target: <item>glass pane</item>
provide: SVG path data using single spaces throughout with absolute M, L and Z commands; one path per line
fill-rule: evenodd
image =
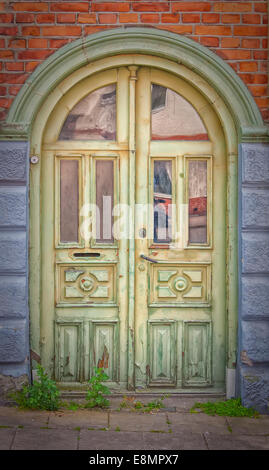
M 154 243 L 167 243 L 171 242 L 172 236 L 172 160 L 155 160 L 154 163 L 154 230 Z
M 64 243 L 67 242 L 78 242 L 78 223 L 79 203 L 78 174 L 78 160 L 61 160 L 60 163 L 60 241 Z
M 116 140 L 116 84 L 113 84 L 94 91 L 80 101 L 72 110 L 65 121 L 59 137 L 60 140 Z
M 96 241 L 100 243 L 113 243 L 112 226 L 112 213 L 114 202 L 114 161 L 110 160 L 96 160 L 96 204 L 97 208 L 96 225 L 97 232 L 96 237 Z
M 207 243 L 207 161 L 190 160 L 189 163 L 189 181 L 188 185 L 189 197 L 189 243 Z
M 152 134 L 152 140 L 208 140 L 207 132 L 201 119 L 192 105 L 178 94 L 172 90 L 156 84 L 152 84 L 152 108 L 151 112 Z

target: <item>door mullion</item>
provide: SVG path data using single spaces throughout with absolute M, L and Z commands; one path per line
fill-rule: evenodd
M 135 388 L 134 377 L 134 307 L 135 285 L 135 240 L 134 236 L 135 228 L 134 214 L 135 208 L 135 163 L 136 159 L 135 144 L 135 90 L 137 77 L 136 76 L 137 66 L 129 66 L 130 73 L 129 80 L 129 287 L 128 292 L 129 296 L 128 303 L 128 382 L 127 386 L 129 390 L 133 390 Z

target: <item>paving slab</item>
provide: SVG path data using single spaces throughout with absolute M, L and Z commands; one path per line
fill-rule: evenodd
M 109 431 L 105 431 L 97 430 L 99 431 L 87 430 L 83 429 L 80 433 L 79 446 L 79 450 L 145 450 L 144 437 L 143 432 L 119 432 L 111 430 Z
M 209 450 L 269 450 L 269 438 L 265 436 L 242 436 L 238 435 L 234 436 L 233 433 L 229 436 L 223 435 L 217 435 L 213 433 L 205 433 L 204 435 L 208 445 Z
M 27 425 L 32 426 L 38 426 L 36 427 L 45 426 L 47 423 L 49 418 L 50 412 L 46 411 L 28 410 L 22 410 L 18 408 L 8 407 L 0 407 L 0 426 L 7 425 L 19 425 L 23 426 Z
M 13 440 L 15 432 L 16 432 L 16 427 L 12 427 L 8 428 L 0 428 L 0 450 L 9 450 Z
M 48 425 L 51 427 L 60 427 L 73 428 L 77 427 L 84 428 L 92 427 L 97 428 L 104 427 L 108 427 L 108 411 L 100 411 L 84 409 L 85 410 L 80 410 L 72 411 L 68 410 L 53 412 L 50 415 Z
M 229 431 L 225 417 L 219 416 L 210 416 L 205 414 L 199 413 L 168 413 L 168 419 L 171 428 L 173 432 L 188 432 L 195 433 L 214 432 L 218 434 L 229 434 Z
M 17 429 L 14 441 L 11 450 L 76 450 L 78 446 L 78 431 L 75 431 L 67 429 L 61 429 L 61 432 L 57 429 L 29 429 Z
M 233 434 L 254 435 L 269 435 L 269 417 L 261 416 L 258 418 L 236 417 L 227 417 L 227 421 L 232 429 Z
M 118 427 L 122 431 L 162 431 L 169 432 L 169 427 L 167 423 L 167 418 L 165 413 L 148 413 L 143 414 L 136 412 L 132 412 L 132 411 L 124 413 L 120 412 L 113 412 L 113 410 L 110 414 L 110 419 L 109 424 L 111 429 L 114 430 Z
M 154 434 L 156 433 L 145 432 L 144 435 L 145 442 L 145 446 L 146 450 L 203 450 L 207 450 L 206 442 L 202 434 L 200 433 L 181 432 L 164 434 Z

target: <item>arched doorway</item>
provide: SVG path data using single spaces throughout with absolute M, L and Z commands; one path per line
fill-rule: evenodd
M 186 38 L 150 29 L 142 30 L 133 28 L 129 30 L 112 31 L 95 35 L 83 41 L 76 41 L 65 47 L 38 69 L 31 80 L 17 97 L 10 111 L 7 126 L 28 129 L 31 135 L 31 154 L 40 158 L 39 163 L 31 167 L 30 213 L 31 217 L 30 283 L 31 349 L 41 356 L 51 373 L 54 374 L 54 358 L 48 345 L 56 333 L 53 326 L 47 336 L 46 326 L 47 318 L 42 312 L 42 295 L 41 282 L 46 276 L 46 254 L 42 249 L 44 234 L 40 232 L 40 216 L 47 210 L 54 211 L 55 199 L 49 208 L 41 191 L 41 179 L 45 174 L 42 165 L 43 150 L 53 142 L 61 153 L 58 138 L 65 119 L 78 101 L 102 85 L 100 81 L 91 88 L 86 83 L 100 72 L 123 74 L 134 77 L 125 81 L 120 100 L 117 104 L 125 114 L 118 131 L 117 140 L 128 134 L 125 149 L 133 158 L 128 158 L 128 201 L 135 201 L 136 188 L 129 184 L 135 161 L 135 150 L 139 152 L 139 127 L 135 136 L 130 130 L 135 128 L 134 123 L 137 117 L 134 113 L 135 107 L 124 108 L 124 102 L 136 103 L 135 82 L 139 91 L 140 74 L 148 67 L 159 75 L 166 74 L 167 81 L 153 84 L 170 90 L 187 99 L 199 115 L 211 140 L 214 121 L 219 123 L 220 134 L 224 134 L 225 147 L 226 177 L 225 197 L 226 211 L 225 247 L 226 259 L 226 358 L 223 366 L 228 374 L 228 388 L 233 389 L 236 347 L 237 297 L 237 218 L 237 135 L 247 135 L 254 126 L 261 127 L 260 117 L 254 103 L 232 70 L 209 51 Z M 125 289 L 128 315 L 126 322 L 111 324 L 110 333 L 117 342 L 122 327 L 126 328 L 127 348 L 120 351 L 121 359 L 126 361 L 127 383 L 129 388 L 134 387 L 135 381 L 135 361 L 134 352 L 135 300 L 135 269 L 141 264 L 146 266 L 145 271 L 154 270 L 157 264 L 140 257 L 138 265 L 134 257 L 135 247 L 141 240 L 133 243 L 128 241 L 129 249 L 125 267 L 128 271 L 128 284 Z M 195 328 L 182 336 L 177 329 L 175 341 L 173 318 L 164 330 L 158 332 L 158 325 L 153 318 L 147 322 L 147 338 L 154 338 L 153 331 L 160 337 L 170 336 L 173 345 L 179 348 L 178 337 L 183 338 L 183 344 L 187 343 Z M 156 162 L 156 167 L 167 164 L 166 175 L 171 161 L 171 168 L 178 157 L 163 152 L 159 158 L 148 146 L 148 161 Z M 154 386 L 154 379 L 150 381 L 150 366 L 142 375 L 141 383 Z M 115 157 L 113 146 L 105 141 L 102 153 L 106 148 L 106 157 Z M 199 105 L 186 95 L 188 86 L 199 96 Z M 184 91 L 169 83 L 170 78 L 186 84 Z M 177 371 L 177 389 L 181 390 L 178 380 L 178 367 L 174 368 L 172 358 L 168 369 Z M 181 193 L 174 185 L 171 196 Z M 141 254 L 150 259 L 152 254 L 144 250 Z M 91 151 L 93 147 L 84 142 L 86 151 Z M 186 146 L 185 160 L 188 169 L 188 149 Z M 153 361 L 148 351 L 144 357 L 149 358 L 149 366 Z M 66 108 L 64 100 L 68 94 L 70 101 Z M 202 329 L 208 334 L 212 332 L 211 327 Z M 154 301 L 146 305 L 154 310 Z M 181 291 L 173 288 L 172 293 L 177 295 Z M 73 156 L 75 160 L 81 157 L 79 152 Z M 183 359 L 176 355 L 177 365 Z M 153 138 L 150 147 L 158 144 Z M 108 79 L 109 85 L 117 81 Z M 86 359 L 89 350 L 83 352 Z M 150 166 L 153 176 L 155 167 Z M 186 202 L 187 191 L 183 191 Z M 158 99 L 162 100 L 160 89 Z M 79 169 L 79 162 L 73 165 Z M 189 161 L 197 162 L 190 156 Z M 54 280 L 49 289 L 54 288 Z M 197 157 L 200 151 L 192 154 Z M 168 141 L 163 139 L 167 148 Z M 189 146 L 191 141 L 185 140 Z M 82 340 L 79 333 L 78 341 Z
M 110 68 L 111 58 L 103 70 L 81 80 L 61 97 L 48 119 L 43 137 L 41 157 L 41 258 L 40 335 L 42 339 L 41 359 L 47 370 L 63 385 L 77 386 L 89 379 L 95 367 L 104 366 L 115 388 L 172 388 L 178 391 L 186 390 L 223 391 L 225 387 L 226 322 L 226 194 L 227 173 L 225 138 L 219 119 L 205 97 L 185 80 L 159 67 L 148 67 L 143 64 L 143 56 L 130 56 L 128 61 L 131 65 Z

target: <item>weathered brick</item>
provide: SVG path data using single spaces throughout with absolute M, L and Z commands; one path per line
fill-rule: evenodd
M 254 59 L 257 60 L 267 60 L 268 58 L 268 51 L 255 51 L 253 52 L 254 56 Z
M 122 23 L 137 23 L 138 21 L 138 14 L 136 13 L 120 13 L 119 16 L 119 22 Z
M 11 50 L 0 50 L 0 58 L 5 59 L 13 59 L 14 55 L 13 51 Z
M 161 22 L 166 23 L 178 23 L 179 21 L 179 14 L 173 14 L 168 13 L 166 14 L 162 14 L 161 17 Z
M 224 59 L 235 60 L 242 60 L 251 59 L 251 51 L 247 50 L 233 49 L 226 49 L 219 51 L 219 53 Z
M 253 48 L 251 49 L 259 48 L 260 46 L 260 39 L 244 39 L 246 38 L 242 39 L 242 47 L 245 48 Z
M 4 27 L 0 27 L 0 35 L 16 36 L 18 32 L 18 28 L 16 26 L 12 26 L 10 27 L 6 26 Z
M 36 22 L 39 24 L 45 24 L 54 23 L 55 21 L 55 14 L 49 13 L 47 14 L 40 14 L 36 15 Z
M 57 22 L 60 23 L 75 23 L 76 19 L 76 15 L 73 13 L 60 13 L 62 14 L 57 14 Z
M 238 14 L 223 14 L 221 18 L 221 22 L 225 24 L 235 24 L 240 23 L 240 15 Z
M 21 60 L 36 60 L 40 59 L 41 60 L 46 58 L 53 52 L 49 50 L 35 50 L 31 49 L 29 50 L 23 51 L 18 53 L 18 59 Z
M 266 0 L 265 2 L 259 3 L 254 4 L 254 11 L 257 12 L 266 13 L 267 11 L 268 6 Z
M 120 2 L 96 3 L 92 2 L 92 11 L 95 12 L 129 12 L 130 8 L 129 3 L 127 2 Z
M 0 23 L 12 23 L 14 18 L 14 15 L 13 14 L 5 13 L 1 13 L 0 16 Z
M 9 86 L 8 91 L 10 96 L 11 95 L 16 96 L 19 91 L 21 87 L 20 85 L 11 85 L 13 86 Z
M 240 45 L 240 38 L 228 38 L 226 37 L 221 39 L 221 47 L 226 48 L 239 47 Z
M 68 2 L 56 3 L 52 3 L 50 6 L 50 11 L 61 12 L 61 11 L 72 12 L 88 12 L 89 8 L 89 4 L 88 1 L 86 2 Z
M 261 97 L 263 98 L 259 97 L 254 97 L 255 101 L 259 107 L 264 108 L 262 107 L 269 109 L 269 97 Z
M 8 47 L 17 48 L 25 48 L 26 46 L 26 40 L 24 39 L 11 39 L 9 42 Z
M 202 14 L 202 22 L 205 23 L 219 23 L 220 17 L 220 15 L 219 14 L 211 13 L 204 13 L 206 14 Z
M 201 37 L 200 39 L 200 43 L 205 46 L 212 47 L 218 47 L 219 45 L 219 38 L 215 37 Z
M 48 40 L 46 39 L 40 38 L 36 38 L 32 39 L 32 38 L 28 40 L 28 47 L 29 49 L 36 48 L 47 48 L 48 46 Z
M 191 34 L 193 29 L 192 25 L 170 25 L 166 24 L 168 25 L 158 25 L 159 30 L 160 29 L 164 29 L 178 34 Z M 194 40 L 196 39 L 194 38 L 193 38 Z
M 160 19 L 158 14 L 141 14 L 141 22 L 144 23 L 159 23 L 159 19 Z
M 40 28 L 36 26 L 24 26 L 26 27 L 22 27 L 22 35 L 25 36 L 39 36 L 40 34 Z
M 13 100 L 13 97 L 12 99 L 10 98 L 0 98 L 0 107 L 4 108 L 9 109 L 9 107 L 10 107 Z
M 193 11 L 202 12 L 207 11 L 211 11 L 211 4 L 208 2 L 191 2 L 181 1 L 183 2 L 178 2 L 172 3 L 172 10 L 173 12 L 184 11 L 189 11 L 189 12 Z
M 69 42 L 69 39 L 50 39 L 49 42 L 49 47 L 54 49 L 57 48 L 61 47 Z
M 182 22 L 185 23 L 199 23 L 200 21 L 200 14 L 194 13 L 185 13 L 187 14 L 182 14 Z
M 81 13 L 79 14 L 77 19 L 78 23 L 83 24 L 95 24 L 96 22 L 96 14 L 94 13 Z
M 209 26 L 201 25 L 197 26 L 195 26 L 195 34 L 201 35 L 216 36 L 229 36 L 232 34 L 231 27 L 229 26 L 207 25 Z
M 100 24 L 115 24 L 117 21 L 117 15 L 115 14 L 99 14 L 98 17 Z
M 22 83 L 20 84 L 24 83 L 27 77 L 27 74 L 23 74 L 5 73 L 1 73 L 0 76 L 0 83 L 17 84 Z
M 44 36 L 68 36 L 66 37 L 73 36 L 80 36 L 81 32 L 81 27 L 79 26 L 46 26 L 42 28 L 43 37 Z
M 24 13 L 17 13 L 16 16 L 16 22 L 21 23 L 33 23 L 35 18 L 34 14 Z
M 33 12 L 48 11 L 48 2 L 12 2 L 11 4 L 11 8 L 16 11 L 26 11 Z
M 249 26 L 243 25 L 245 26 L 234 26 L 234 35 L 237 36 L 267 36 L 267 27 L 265 26 Z
M 258 97 L 266 95 L 267 91 L 267 85 L 249 85 L 248 87 L 251 92 L 253 96 Z
M 239 73 L 239 77 L 247 84 L 264 84 L 268 82 L 268 78 L 266 74 L 244 73 Z
M 256 62 L 253 62 L 250 61 L 246 62 L 240 62 L 239 66 L 239 70 L 242 72 L 256 72 L 258 70 L 258 66 Z
M 22 62 L 7 62 L 5 65 L 5 69 L 8 71 L 24 71 L 24 63 Z
M 32 72 L 40 63 L 40 61 L 29 61 L 31 62 L 26 62 L 25 69 L 26 72 Z
M 115 27 L 117 26 L 109 25 L 89 25 L 91 26 L 86 25 L 84 28 L 84 33 L 87 34 L 94 34 L 92 33 L 98 32 L 104 30 L 110 29 Z
M 242 17 L 242 22 L 246 24 L 260 24 L 261 22 L 261 16 L 257 14 L 243 14 Z
M 215 2 L 213 6 L 213 10 L 217 12 L 248 12 L 252 11 L 252 3 L 248 2 L 247 3 L 238 1 L 236 2 L 224 1 L 226 2 Z
M 138 3 L 133 3 L 133 11 L 142 12 L 162 12 L 169 11 L 169 2 L 140 2 Z

